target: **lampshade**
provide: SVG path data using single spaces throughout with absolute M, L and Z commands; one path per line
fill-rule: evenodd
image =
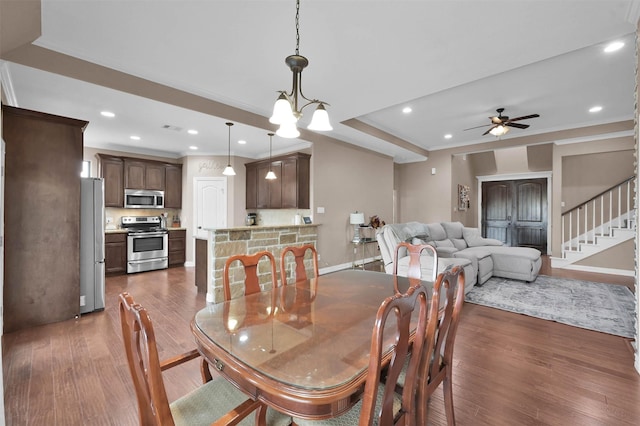
M 365 223 L 364 214 L 365 213 L 361 213 L 355 212 L 357 213 L 351 213 L 350 216 L 350 224 L 353 225 L 360 225 Z
M 233 176 L 237 174 L 235 172 L 231 165 L 227 165 L 223 171 L 222 174 L 228 176 Z
M 506 134 L 509 130 L 509 128 L 503 125 L 499 125 L 491 129 L 489 133 L 490 133 L 495 136 L 500 136 Z
M 330 123 L 328 114 L 324 106 L 321 102 L 313 114 L 311 123 L 306 127 L 310 130 L 319 131 L 329 131 L 333 129 Z
M 297 128 L 295 123 L 282 123 L 276 133 L 277 135 L 284 138 L 296 138 L 300 136 L 300 133 Z
M 271 170 L 269 170 L 265 178 L 265 179 L 269 180 L 273 180 L 278 178 L 277 177 L 273 171 Z

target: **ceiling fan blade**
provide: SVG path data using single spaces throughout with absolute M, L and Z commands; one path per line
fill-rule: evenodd
M 539 114 L 533 114 L 531 115 L 530 115 L 518 117 L 508 120 L 509 121 L 511 122 L 516 121 L 528 119 L 535 118 L 539 117 Z
M 529 126 L 530 125 L 517 123 L 508 122 L 504 125 L 507 126 L 521 129 L 525 129 L 529 127 Z
M 479 128 L 484 127 L 491 126 L 491 124 L 487 124 L 485 125 L 477 126 L 470 128 L 465 129 L 462 131 L 465 131 Z

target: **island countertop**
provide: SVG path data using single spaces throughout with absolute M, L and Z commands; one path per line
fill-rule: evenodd
M 235 231 L 258 230 L 272 229 L 295 228 L 316 227 L 320 224 L 304 224 L 296 225 L 292 224 L 288 225 L 262 225 L 240 226 L 224 228 L 203 228 L 204 230 L 216 232 L 217 231 Z

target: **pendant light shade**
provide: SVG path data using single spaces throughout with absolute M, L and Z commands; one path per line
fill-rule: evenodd
M 270 140 L 269 162 L 269 170 L 266 176 L 265 175 L 265 179 L 269 180 L 273 180 L 278 178 L 272 170 L 271 159 L 272 161 L 272 138 L 274 134 L 272 133 L 268 133 Z
M 509 127 L 503 125 L 499 125 L 491 129 L 489 133 L 495 136 L 501 136 L 505 134 L 509 131 Z
M 320 103 L 313 115 L 311 123 L 306 127 L 310 130 L 319 131 L 329 131 L 333 129 L 330 123 L 328 114 L 325 108 L 323 103 Z
M 230 136 L 230 132 L 231 126 L 235 125 L 234 124 L 230 122 L 226 122 L 228 123 L 224 123 L 228 126 L 228 164 L 224 170 L 223 170 L 222 174 L 226 176 L 232 176 L 236 175 L 236 174 L 230 163 L 230 143 L 231 139 Z
M 300 136 L 300 133 L 297 128 L 295 124 L 296 123 L 284 123 L 282 124 L 281 124 L 276 133 L 279 136 L 285 138 L 296 138 Z

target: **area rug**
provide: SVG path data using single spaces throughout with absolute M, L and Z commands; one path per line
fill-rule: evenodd
M 533 283 L 527 283 L 522 281 L 493 277 L 481 286 L 474 286 L 465 297 L 465 301 L 486 306 L 587 329 L 629 338 L 635 338 L 635 296 L 626 286 L 606 284 L 539 275 Z

